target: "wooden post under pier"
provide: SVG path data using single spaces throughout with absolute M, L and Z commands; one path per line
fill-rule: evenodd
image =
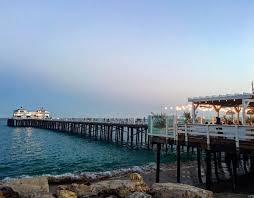
M 157 153 L 156 168 L 156 183 L 159 183 L 160 179 L 160 159 L 161 149 L 161 145 L 159 142 L 157 145 Z
M 233 191 L 236 192 L 237 190 L 237 154 L 236 152 L 232 154 L 232 161 L 231 159 L 232 163 L 232 179 Z
M 177 183 L 180 183 L 180 177 L 181 177 L 180 172 L 180 168 L 181 162 L 180 164 L 181 159 L 180 155 L 181 155 L 180 145 L 178 141 L 177 146 Z
M 199 183 L 202 183 L 201 168 L 201 151 L 199 147 L 197 147 L 197 161 L 198 171 L 198 175 Z
M 210 149 L 206 149 L 206 188 L 207 190 L 211 190 L 211 153 Z

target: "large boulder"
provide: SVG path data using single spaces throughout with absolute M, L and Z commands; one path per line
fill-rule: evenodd
M 107 181 L 103 181 L 92 184 L 91 187 L 92 191 L 97 193 L 101 195 L 117 195 L 121 197 L 125 197 L 132 192 L 136 191 L 135 190 L 135 183 L 130 181 L 131 180 L 105 180 Z
M 70 184 L 69 190 L 73 191 L 73 192 L 77 193 L 78 197 L 85 195 L 86 195 L 92 192 L 91 187 L 87 185 L 83 184 L 72 184 L 71 186 Z
M 75 184 L 67 185 L 62 185 L 58 186 L 57 191 L 64 190 L 66 190 L 71 191 L 76 193 L 78 197 L 86 196 L 90 195 L 89 196 L 96 194 L 94 193 L 92 193 L 91 187 L 87 185 L 83 184 L 79 184 L 73 183 Z
M 148 186 L 145 183 L 143 179 L 140 175 L 136 173 L 133 173 L 129 175 L 130 180 L 108 180 L 102 181 L 95 183 L 90 186 L 92 191 L 98 193 L 98 195 L 114 195 L 120 197 L 125 197 L 129 195 L 130 193 L 135 192 L 147 192 L 150 190 Z
M 12 189 L 11 187 L 5 186 L 0 186 L 0 198 L 19 198 L 19 194 Z
M 146 183 L 144 181 L 141 175 L 137 173 L 131 173 L 129 176 L 130 180 L 135 183 L 135 191 L 140 192 L 148 192 L 150 189 Z
M 135 182 L 139 182 L 143 183 L 144 181 L 142 177 L 139 173 L 131 173 L 129 176 L 130 180 Z
M 57 193 L 57 198 L 77 198 L 77 194 L 74 192 L 67 190 L 58 190 Z
M 36 194 L 40 194 L 44 196 L 50 196 L 49 192 L 49 188 L 48 181 L 47 177 L 35 177 L 31 178 L 28 178 L 11 180 L 5 183 L 5 185 L 10 187 L 19 194 L 21 198 L 32 197 L 36 197 Z
M 188 185 L 183 184 L 167 183 L 157 183 L 152 185 L 151 194 L 152 194 L 154 198 L 213 198 L 213 193 L 210 191 L 209 191 L 195 187 Z

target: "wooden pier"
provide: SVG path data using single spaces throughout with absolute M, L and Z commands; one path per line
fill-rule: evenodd
M 141 121 L 129 121 L 117 120 L 113 121 L 107 120 L 93 120 L 71 119 L 66 119 L 62 120 L 56 119 L 16 119 L 12 118 L 7 120 L 7 125 L 11 127 L 29 127 L 45 129 L 61 132 L 80 135 L 86 137 L 108 142 L 113 142 L 119 144 L 124 144 L 131 147 L 146 147 L 149 149 L 150 145 L 149 136 L 147 135 L 148 131 L 147 124 Z

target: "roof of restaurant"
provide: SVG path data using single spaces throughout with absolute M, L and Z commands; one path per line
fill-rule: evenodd
M 26 111 L 27 111 L 25 108 L 21 107 L 17 109 L 12 112 Z
M 242 104 L 242 100 L 249 99 L 254 99 L 254 94 L 248 93 L 244 93 L 242 94 L 233 94 L 219 95 L 200 97 L 188 98 L 188 102 L 192 102 L 196 104 L 216 105 L 220 105 L 225 107 L 229 107 L 238 106 Z M 250 103 L 250 106 L 254 106 L 254 103 Z

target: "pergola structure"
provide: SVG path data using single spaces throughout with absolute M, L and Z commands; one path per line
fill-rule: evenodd
M 198 107 L 203 106 L 212 106 L 217 113 L 217 117 L 219 117 L 221 108 L 225 108 L 229 107 L 230 108 L 234 108 L 234 109 L 237 114 L 238 122 L 239 124 L 240 118 L 240 113 L 242 110 L 242 124 L 245 125 L 246 123 L 246 112 L 248 108 L 254 107 L 254 94 L 248 93 L 244 93 L 242 94 L 230 94 L 224 95 L 212 96 L 200 97 L 188 98 L 188 102 L 192 102 L 192 123 L 195 124 L 196 111 Z

